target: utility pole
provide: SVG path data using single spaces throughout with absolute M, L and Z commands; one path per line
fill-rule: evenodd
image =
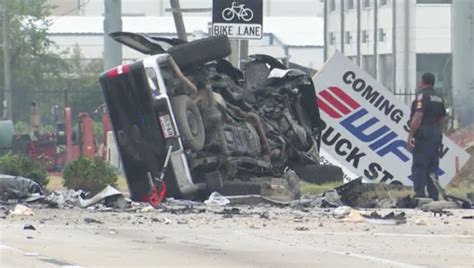
M 105 13 L 104 22 L 104 70 L 107 70 L 116 66 L 122 64 L 122 45 L 117 42 L 108 36 L 109 33 L 121 31 L 122 30 L 121 9 L 121 0 L 104 0 Z
M 170 4 L 172 11 L 175 24 L 177 31 L 178 38 L 184 41 L 187 41 L 187 34 L 185 28 L 184 22 L 180 6 L 179 0 L 170 0 Z
M 323 17 L 324 15 L 324 60 L 325 62 L 328 58 L 328 44 L 329 46 L 328 39 L 328 28 L 327 24 L 328 18 L 328 0 L 324 0 L 323 7 L 324 13 Z
M 474 122 L 473 116 L 474 112 L 474 77 L 473 73 L 474 65 L 473 61 L 474 55 L 474 3 L 469 0 L 457 0 L 452 2 L 452 42 L 453 64 L 453 84 L 454 108 L 460 127 L 464 127 Z
M 3 16 L 2 20 L 3 38 L 3 45 L 4 67 L 4 100 L 6 104 L 6 108 L 4 105 L 3 118 L 6 119 L 12 119 L 12 95 L 11 82 L 10 61 L 11 63 L 10 56 L 10 50 L 9 21 L 6 3 L 6 0 L 3 0 Z
M 373 61 L 374 59 L 374 69 L 373 76 L 377 81 L 378 77 L 378 69 L 379 71 L 378 64 L 378 41 L 379 43 L 378 37 L 379 39 L 378 32 L 378 1 L 374 1 L 374 45 L 373 49 L 374 56 Z

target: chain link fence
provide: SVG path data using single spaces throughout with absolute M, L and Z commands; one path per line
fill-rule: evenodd
M 101 91 L 99 90 L 70 90 L 64 89 L 62 90 L 42 90 L 28 91 L 16 90 L 13 101 L 13 117 L 15 122 L 24 122 L 28 124 L 32 103 L 35 102 L 38 108 L 43 126 L 52 125 L 57 121 L 63 121 L 63 112 L 65 107 L 70 107 L 72 112 L 72 117 L 75 122 L 79 113 L 84 112 L 91 114 L 94 112 L 97 107 L 103 103 Z M 56 119 L 53 110 L 56 106 L 59 112 Z

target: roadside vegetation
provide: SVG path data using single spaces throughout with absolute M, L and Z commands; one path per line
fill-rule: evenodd
M 64 186 L 68 188 L 77 190 L 80 189 L 95 194 L 99 192 L 108 185 L 115 187 L 117 187 L 117 183 L 118 177 L 112 167 L 99 158 L 92 159 L 81 157 L 69 163 L 65 168 L 63 172 Z
M 0 157 L 0 174 L 25 177 L 33 180 L 42 186 L 48 185 L 49 181 L 47 172 L 38 161 L 33 160 L 25 156 L 12 154 L 7 154 Z

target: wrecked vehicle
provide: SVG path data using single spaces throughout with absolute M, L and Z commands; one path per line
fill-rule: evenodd
M 319 155 L 320 133 L 323 126 L 316 103 L 316 96 L 311 78 L 303 71 L 287 68 L 273 57 L 262 55 L 252 55 L 241 71 L 224 59 L 231 53 L 229 41 L 225 35 L 187 42 L 176 39 L 154 38 L 131 33 L 119 32 L 110 35 L 117 41 L 150 56 L 131 64 L 117 66 L 101 75 L 100 80 L 104 97 L 109 113 L 132 199 L 157 204 L 165 195 L 177 198 L 190 198 L 220 190 L 229 182 L 246 181 L 265 176 L 280 177 L 288 167 L 300 173 L 299 176 L 315 176 L 319 165 Z

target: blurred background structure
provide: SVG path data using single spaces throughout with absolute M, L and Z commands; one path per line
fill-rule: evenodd
M 405 0 L 401 1 L 389 0 L 323 0 L 324 4 L 325 24 L 325 58 L 329 57 L 335 50 L 339 50 L 363 68 L 390 90 L 400 96 L 405 102 L 410 103 L 416 91 L 417 81 L 423 72 L 433 72 L 437 78 L 435 89 L 444 95 L 461 125 L 465 126 L 473 122 L 473 94 L 474 76 L 472 60 L 465 60 L 474 58 L 473 50 L 474 40 L 473 28 L 474 22 L 473 1 L 467 0 Z
M 249 54 L 265 53 L 281 59 L 285 64 L 317 70 L 335 50 L 339 50 L 370 73 L 389 89 L 407 103 L 411 101 L 416 91 L 418 77 L 425 71 L 433 72 L 437 77 L 436 89 L 446 97 L 451 113 L 457 117 L 461 127 L 473 122 L 473 60 L 473 36 L 473 0 L 291 0 L 264 0 L 264 36 L 262 40 L 249 40 Z M 2 7 L 2 44 L 11 40 L 10 49 L 3 48 L 1 69 L 0 106 L 4 116 L 23 121 L 28 118 L 28 104 L 36 99 L 45 123 L 51 122 L 50 107 L 54 104 L 75 104 L 72 110 L 88 109 L 101 103 L 99 86 L 96 78 L 100 72 L 120 63 L 133 61 L 144 55 L 118 44 L 105 35 L 109 32 L 120 30 L 164 37 L 177 37 L 170 0 L 0 0 L 2 6 L 10 7 L 10 11 Z M 188 41 L 209 36 L 212 0 L 180 0 Z M 23 25 L 20 35 L 20 16 L 32 14 L 45 25 L 39 23 Z M 9 114 L 6 104 L 11 102 L 13 111 Z M 37 36 L 41 36 L 40 41 L 35 41 Z M 43 62 L 37 62 L 40 55 Z M 19 79 L 23 75 L 28 79 Z

